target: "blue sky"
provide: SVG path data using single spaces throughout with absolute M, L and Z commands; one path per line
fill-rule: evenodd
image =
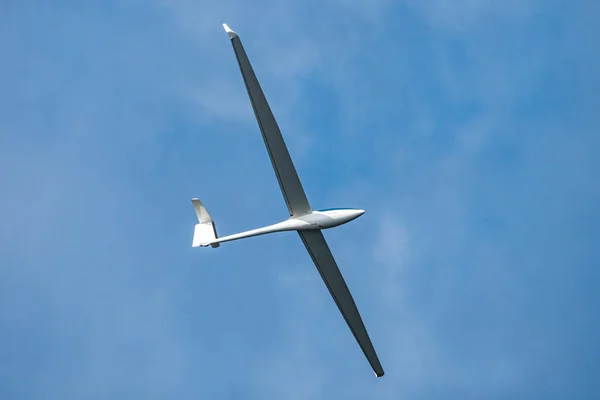
M 0 399 L 254 398 L 259 399 L 415 399 L 600 398 L 600 294 L 600 193 L 599 128 L 600 59 L 596 50 L 598 3 L 590 1 L 486 0 L 249 2 L 137 1 L 119 2 L 6 2 L 0 14 L 0 186 Z M 272 223 L 287 215 L 222 22 L 238 31 L 275 113 L 313 208 L 360 207 L 368 212 L 355 222 L 325 233 L 359 307 L 387 375 L 376 380 L 296 234 L 288 233 L 229 243 L 217 249 L 190 248 L 195 215 L 189 198 L 201 197 L 224 234 Z

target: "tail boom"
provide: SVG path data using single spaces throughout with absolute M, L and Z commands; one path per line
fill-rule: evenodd
M 307 222 L 291 218 L 290 219 L 274 224 L 267 226 L 222 237 L 217 238 L 211 243 L 216 243 L 216 244 L 240 239 L 252 237 L 278 232 L 291 231 L 305 229 L 315 229 L 316 227 L 311 225 Z

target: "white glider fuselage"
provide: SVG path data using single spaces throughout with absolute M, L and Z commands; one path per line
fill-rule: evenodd
M 338 208 L 313 211 L 311 213 L 295 217 L 293 216 L 288 219 L 278 223 L 255 229 L 217 238 L 208 242 L 199 244 L 204 247 L 230 241 L 277 232 L 307 230 L 326 229 L 342 225 L 355 219 L 362 215 L 366 211 L 359 209 Z

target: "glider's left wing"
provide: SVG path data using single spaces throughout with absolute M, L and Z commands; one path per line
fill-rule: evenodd
M 239 37 L 236 32 L 232 31 L 227 25 L 222 24 L 230 38 L 259 127 L 284 198 L 291 216 L 298 216 L 310 213 L 311 209 L 291 158 L 273 114 L 270 108 Z
M 320 230 L 300 230 L 298 232 L 304 244 L 336 304 L 375 373 L 377 377 L 383 376 L 384 372 L 358 310 L 350 292 L 322 233 Z

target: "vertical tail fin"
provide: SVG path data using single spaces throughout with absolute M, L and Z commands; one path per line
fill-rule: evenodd
M 217 239 L 216 226 L 206 209 L 198 198 L 193 198 L 192 202 L 196 212 L 199 223 L 195 225 L 192 247 L 196 247 L 201 246 L 205 247 L 209 245 L 214 248 L 219 247 L 219 243 L 211 243 Z

